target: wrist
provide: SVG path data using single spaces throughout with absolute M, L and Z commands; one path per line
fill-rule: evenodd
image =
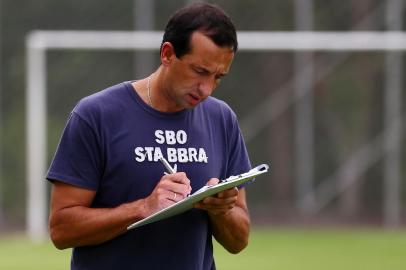
M 128 203 L 121 205 L 125 208 L 126 216 L 128 217 L 128 221 L 131 223 L 142 219 L 148 216 L 148 211 L 147 211 L 145 199 L 141 199 L 136 201 Z

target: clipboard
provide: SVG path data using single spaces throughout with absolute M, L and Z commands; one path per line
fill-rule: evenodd
M 147 217 L 128 226 L 126 230 L 129 230 L 145 225 L 180 214 L 190 209 L 192 209 L 194 204 L 202 200 L 207 197 L 211 196 L 220 192 L 224 190 L 239 186 L 244 184 L 252 180 L 257 176 L 268 172 L 269 168 L 268 164 L 262 164 L 247 172 L 236 176 L 231 176 L 225 180 L 221 180 L 218 184 L 210 186 L 203 186 L 203 187 L 184 199 Z

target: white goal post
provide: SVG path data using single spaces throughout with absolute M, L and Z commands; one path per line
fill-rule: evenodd
M 45 238 L 47 233 L 46 215 L 47 211 L 46 181 L 44 179 L 46 172 L 46 132 L 47 128 L 46 121 L 46 54 L 48 50 L 158 50 L 162 39 L 162 32 L 152 31 L 33 31 L 28 34 L 26 41 L 27 69 L 26 102 L 27 109 L 26 113 L 27 129 L 26 133 L 27 141 L 27 231 L 32 240 L 41 240 Z M 406 51 L 406 34 L 402 32 L 292 32 L 248 32 L 238 31 L 239 49 L 241 51 L 369 51 Z

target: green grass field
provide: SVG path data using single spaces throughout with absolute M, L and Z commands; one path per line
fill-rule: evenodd
M 406 270 L 406 231 L 387 232 L 380 230 L 364 229 L 340 230 L 314 229 L 310 230 L 300 229 L 256 229 L 251 233 L 250 244 L 242 253 L 235 255 L 228 254 L 219 245 L 215 244 L 215 253 L 217 268 L 221 270 L 244 270 L 248 269 L 259 270 L 265 269 L 290 270 L 311 270 L 325 269 L 334 270 L 356 270 L 360 269 L 377 270 Z M 33 244 L 23 238 L 14 236 L 2 236 L 0 240 L 0 269 L 9 270 L 48 270 L 69 269 L 70 250 L 60 251 L 54 248 L 51 243 Z

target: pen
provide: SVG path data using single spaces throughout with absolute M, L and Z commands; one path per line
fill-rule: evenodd
M 161 159 L 159 159 L 164 166 L 167 172 L 167 173 L 171 174 L 176 173 L 176 172 L 170 165 L 166 159 L 162 157 L 159 158 Z

